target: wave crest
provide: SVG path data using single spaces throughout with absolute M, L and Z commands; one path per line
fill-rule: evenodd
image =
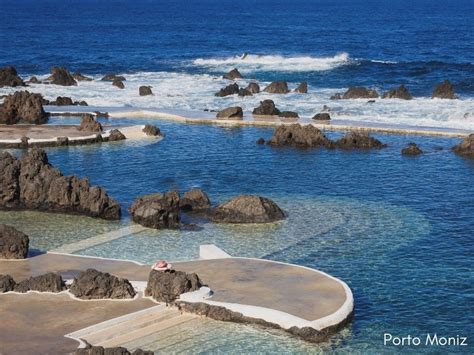
M 211 58 L 207 59 L 199 58 L 193 61 L 193 65 L 201 66 L 223 70 L 229 70 L 236 66 L 241 72 L 264 71 L 280 71 L 297 72 L 320 71 L 330 70 L 349 63 L 350 58 L 348 53 L 341 53 L 331 57 L 320 57 L 302 56 L 286 57 L 278 55 L 261 55 L 245 54 L 241 56 L 237 56 L 225 58 Z

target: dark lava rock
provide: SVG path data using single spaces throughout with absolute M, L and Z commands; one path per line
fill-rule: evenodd
M 271 100 L 263 100 L 258 107 L 254 109 L 252 113 L 255 115 L 268 116 L 277 116 L 281 113 L 280 112 L 275 106 L 274 102 Z
M 343 99 L 343 95 L 340 93 L 336 93 L 330 97 L 330 100 L 338 100 Z
M 66 287 L 61 275 L 56 273 L 50 272 L 43 275 L 31 277 L 16 284 L 14 291 L 24 293 L 28 291 L 49 292 L 53 292 L 55 293 L 60 292 L 66 289 Z
M 48 105 L 67 106 L 88 106 L 88 104 L 84 101 L 74 101 L 69 97 L 64 97 L 58 96 L 55 101 L 53 101 L 47 102 L 47 100 L 43 100 L 43 104 L 45 104 L 46 101 Z
M 87 77 L 83 75 L 78 71 L 77 71 L 72 74 L 72 75 L 75 80 L 80 81 L 92 81 L 93 79 L 89 77 Z
M 221 89 L 220 90 L 219 92 L 214 95 L 218 97 L 223 97 L 231 95 L 238 94 L 239 92 L 239 88 L 238 84 L 234 83 L 235 84 L 231 84 Z
M 293 125 L 282 125 L 276 128 L 271 139 L 266 143 L 275 146 L 291 146 L 307 148 L 308 147 L 325 147 L 332 148 L 334 144 L 317 128 L 311 125 L 291 124 Z
M 77 349 L 74 354 L 77 355 L 152 355 L 155 353 L 152 351 L 145 351 L 141 349 L 137 349 L 131 354 L 126 348 L 122 347 L 105 348 L 101 346 L 93 346 L 83 339 L 80 339 L 87 345 L 83 348 Z
M 432 98 L 450 99 L 454 99 L 456 98 L 454 86 L 449 80 L 446 80 L 441 83 L 437 85 L 434 89 L 432 94 Z
M 51 70 L 52 75 L 47 79 L 50 80 L 52 84 L 64 86 L 72 86 L 77 85 L 76 81 L 70 73 L 65 68 L 61 67 L 53 67 Z
M 284 112 L 280 112 L 279 117 L 290 118 L 298 118 L 299 116 L 297 112 L 289 111 L 282 111 Z
M 313 120 L 322 121 L 329 121 L 331 118 L 329 113 L 316 113 L 312 118 Z
M 368 89 L 364 87 L 350 87 L 344 94 L 342 97 L 344 99 L 356 99 L 365 98 L 363 99 L 378 98 L 379 96 L 380 95 L 376 91 L 372 89 Z
M 241 79 L 244 77 L 241 74 L 238 70 L 238 69 L 235 68 L 233 69 L 223 76 L 224 79 L 234 80 L 237 79 Z
M 15 67 L 11 66 L 5 66 L 7 67 L 0 68 L 0 87 L 8 86 L 10 87 L 25 86 L 25 84 L 22 79 L 18 76 Z
M 167 228 L 180 228 L 180 197 L 177 191 L 171 191 L 164 194 L 158 193 L 144 196 L 137 199 L 132 205 L 129 210 L 132 216 L 132 220 L 137 223 L 150 228 L 160 229 Z
M 109 113 L 107 112 L 94 111 L 93 113 L 95 114 L 96 118 L 109 118 Z
M 139 94 L 140 96 L 144 96 L 153 95 L 153 93 L 151 89 L 153 87 L 149 86 L 140 86 L 139 89 Z
M 412 156 L 421 154 L 424 152 L 414 143 L 409 143 L 408 146 L 402 149 L 401 152 L 402 155 L 412 155 Z
M 202 283 L 198 276 L 194 273 L 189 274 L 185 272 L 172 270 L 162 271 L 152 270 L 149 275 L 148 283 L 145 292 L 145 296 L 150 296 L 157 301 L 162 302 L 171 303 L 175 301 L 181 294 L 194 291 L 199 290 L 202 285 Z
M 222 110 L 217 113 L 216 117 L 219 119 L 230 119 L 239 120 L 243 118 L 243 111 L 241 107 L 235 106 L 237 107 L 229 107 Z
M 131 299 L 135 297 L 136 293 L 131 284 L 127 279 L 122 279 L 108 273 L 104 273 L 94 269 L 87 269 L 86 271 L 82 271 L 74 280 L 69 290 L 75 296 L 82 299 Z
M 253 96 L 253 95 L 249 90 L 242 88 L 240 88 L 238 94 L 238 95 L 242 97 L 249 96 Z
M 379 149 L 387 146 L 376 139 L 372 137 L 366 132 L 351 131 L 337 141 L 336 142 L 336 147 L 344 149 Z
M 160 130 L 158 127 L 148 124 L 146 124 L 142 131 L 148 136 L 157 136 L 161 134 Z
M 80 179 L 75 176 L 63 176 L 59 170 L 50 165 L 45 151 L 37 148 L 32 148 L 20 159 L 16 159 L 7 152 L 0 153 L 0 209 L 14 210 L 20 209 L 79 214 L 113 220 L 120 219 L 121 212 L 119 204 L 107 195 L 106 191 L 99 187 L 91 187 L 88 179 Z
M 276 203 L 269 199 L 263 197 L 250 195 L 241 195 L 215 208 L 210 215 L 211 219 L 215 222 L 230 223 L 265 223 L 280 220 L 285 218 L 285 214 Z
M 258 84 L 253 82 L 252 82 L 248 84 L 248 85 L 245 89 L 252 93 L 253 94 L 259 93 L 260 92 L 260 88 Z
M 102 125 L 98 122 L 96 120 L 92 114 L 83 114 L 81 117 L 81 123 L 78 129 L 79 131 L 92 132 L 96 132 L 101 133 L 103 130 Z
M 5 124 L 15 124 L 19 122 L 23 122 L 33 124 L 42 124 L 48 122 L 48 115 L 43 108 L 43 97 L 39 94 L 31 93 L 27 91 L 18 91 L 5 97 L 4 102 L 0 107 L 0 123 Z
M 265 144 L 265 142 L 264 138 L 259 138 L 256 142 L 256 144 L 261 145 Z
M 287 82 L 285 81 L 277 81 L 271 83 L 266 87 L 265 87 L 263 91 L 265 92 L 272 93 L 281 94 L 285 94 L 289 92 Z
M 109 141 L 116 141 L 125 140 L 126 138 L 124 134 L 117 129 L 112 129 L 114 130 L 111 130 L 108 140 Z
M 184 193 L 184 196 L 180 200 L 180 205 L 179 203 L 180 208 L 184 211 L 203 211 L 207 210 L 211 207 L 211 203 L 209 198 L 207 194 L 203 190 L 195 188 L 188 191 Z
M 113 81 L 112 84 L 114 86 L 118 87 L 120 89 L 124 89 L 125 87 L 122 81 L 117 79 Z
M 0 224 L 0 259 L 24 259 L 27 257 L 29 248 L 29 239 L 27 235 L 19 231 L 13 227 L 5 224 Z
M 298 86 L 294 91 L 294 92 L 301 93 L 307 93 L 308 91 L 308 86 L 307 82 L 303 82 L 298 85 Z
M 28 83 L 36 84 L 40 84 L 41 82 L 36 76 L 32 76 L 28 81 Z
M 13 278 L 9 275 L 1 275 L 0 273 L 0 293 L 3 293 L 13 291 L 16 285 L 16 283 Z
M 460 143 L 451 149 L 457 154 L 472 157 L 474 157 L 474 134 L 471 134 L 467 137 Z
M 100 80 L 103 81 L 110 81 L 112 82 L 116 80 L 125 81 L 126 81 L 126 78 L 122 76 L 117 76 L 116 74 L 110 73 L 108 74 L 107 74 Z
M 385 93 L 384 92 L 383 98 L 395 98 L 407 100 L 411 100 L 413 98 L 409 91 L 408 90 L 404 85 L 400 85 L 398 88 L 394 89 L 391 90 Z

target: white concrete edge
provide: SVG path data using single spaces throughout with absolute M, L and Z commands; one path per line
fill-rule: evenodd
M 229 258 L 232 256 L 226 252 L 222 249 L 218 247 L 214 244 L 206 244 L 204 245 L 200 245 L 199 248 L 199 259 L 202 260 L 220 259 L 225 258 Z
M 209 287 L 203 286 L 198 290 L 181 294 L 178 299 L 185 302 L 192 302 L 190 303 L 198 302 L 202 302 L 202 301 L 210 298 L 213 294 L 213 292 Z
M 128 259 L 108 258 L 104 257 L 92 256 L 75 254 L 58 252 L 51 251 L 47 251 L 46 254 L 69 256 L 82 258 L 91 259 L 95 259 L 109 261 L 129 262 L 139 266 L 147 266 L 147 264 L 144 264 L 134 260 Z M 31 258 L 28 258 L 24 259 L 17 259 L 15 260 L 22 261 L 26 261 Z
M 138 291 L 133 298 L 125 299 L 82 299 L 75 296 L 68 290 L 65 290 L 58 292 L 40 291 L 32 290 L 28 290 L 30 291 L 24 292 L 11 291 L 0 293 L 0 299 L 4 295 L 12 294 L 15 295 L 22 296 L 30 294 L 48 295 L 53 296 L 61 295 L 65 295 L 69 296 L 72 300 L 82 302 L 129 302 L 134 301 L 141 298 L 144 298 L 141 292 Z

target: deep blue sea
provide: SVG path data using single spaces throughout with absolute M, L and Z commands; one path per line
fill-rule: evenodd
M 314 267 L 345 280 L 355 293 L 356 316 L 350 326 L 321 347 L 259 330 L 220 326 L 199 334 L 200 341 L 167 351 L 226 353 L 335 353 L 458 352 L 473 353 L 474 331 L 474 160 L 456 156 L 449 151 L 459 138 L 377 135 L 389 148 L 372 152 L 283 149 L 255 145 L 257 137 L 270 138 L 273 129 L 185 125 L 140 117 L 110 121 L 122 124 L 157 123 L 167 136 L 158 143 L 121 142 L 109 145 L 48 149 L 51 162 L 66 173 L 90 177 L 92 183 L 104 186 L 126 209 L 138 195 L 175 188 L 183 191 L 196 185 L 206 190 L 215 204 L 239 193 L 259 194 L 272 198 L 288 212 L 289 218 L 276 228 L 225 227 L 208 224 L 198 232 L 148 231 L 85 250 L 79 253 L 152 262 L 159 256 L 174 260 L 196 257 L 199 244 L 215 243 L 235 255 L 262 257 Z M 319 111 L 323 104 L 330 105 L 334 119 L 443 128 L 474 129 L 474 0 L 423 0 L 255 1 L 250 0 L 156 1 L 14 1 L 0 0 L 0 65 L 16 65 L 20 75 L 46 77 L 52 65 L 62 65 L 98 80 L 69 88 L 50 85 L 33 85 L 28 89 L 52 98 L 64 94 L 100 107 L 202 111 L 238 104 L 247 112 L 268 94 L 259 94 L 252 98 L 216 98 L 213 93 L 227 83 L 220 76 L 236 66 L 246 78 L 263 84 L 276 79 L 288 80 L 291 88 L 303 80 L 309 83 L 310 94 L 272 97 L 280 108 L 298 110 L 304 117 Z M 117 224 L 76 217 L 39 216 L 34 213 L 1 213 L 0 220 L 20 226 L 32 236 L 33 247 L 46 249 L 115 228 Z M 381 91 L 405 83 L 416 98 L 410 102 L 382 99 L 370 105 L 364 100 L 330 101 L 328 96 L 351 85 L 366 85 Z M 469 347 L 384 347 L 383 334 L 387 332 L 397 336 L 436 334 L 443 336 L 469 336 Z M 432 86 L 446 78 L 454 83 L 459 100 L 431 100 Z M 124 91 L 98 79 L 109 71 L 127 76 Z M 402 157 L 399 150 L 413 140 L 427 153 L 417 158 Z M 138 97 L 138 85 L 152 84 L 155 97 Z M 121 225 L 130 223 L 126 212 Z M 13 89 L 0 88 L 0 95 Z M 73 121 L 59 118 L 55 122 Z

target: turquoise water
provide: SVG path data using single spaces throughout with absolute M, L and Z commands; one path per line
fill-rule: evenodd
M 369 152 L 350 152 L 334 150 L 303 150 L 255 145 L 257 137 L 270 138 L 271 128 L 226 128 L 155 121 L 166 135 L 164 141 L 148 144 L 122 142 L 87 147 L 53 148 L 48 150 L 50 161 L 67 173 L 90 177 L 92 183 L 104 186 L 123 205 L 124 217 L 121 222 L 105 222 L 77 217 L 40 224 L 34 228 L 33 245 L 48 247 L 48 241 L 40 239 L 43 231 L 50 236 L 72 228 L 78 231 L 78 239 L 94 235 L 104 229 L 119 228 L 130 221 L 126 209 L 138 195 L 175 188 L 184 191 L 192 187 L 200 187 L 208 192 L 214 204 L 241 193 L 260 194 L 274 199 L 289 215 L 287 220 L 265 226 L 232 226 L 205 224 L 197 231 L 146 231 L 84 250 L 80 254 L 132 259 L 147 263 L 162 258 L 181 260 L 196 258 L 199 244 L 214 243 L 235 255 L 261 257 L 309 266 L 325 271 L 346 281 L 355 294 L 356 318 L 349 327 L 322 347 L 307 344 L 281 335 L 271 335 L 256 329 L 223 328 L 220 338 L 202 336 L 203 349 L 212 352 L 250 352 L 254 344 L 256 352 L 378 352 L 404 350 L 421 351 L 472 351 L 473 348 L 383 347 L 383 334 L 422 336 L 428 333 L 451 336 L 472 334 L 474 300 L 472 258 L 474 250 L 474 161 L 454 155 L 448 149 L 460 140 L 453 138 L 383 135 L 375 135 L 389 146 L 385 149 Z M 427 153 L 416 158 L 400 156 L 400 149 L 411 141 L 417 142 Z M 146 123 L 144 119 L 123 120 L 127 124 Z M 12 217 L 0 212 L 0 220 L 7 221 Z M 32 216 L 27 221 L 33 224 L 38 217 Z M 250 330 L 253 336 L 242 336 Z M 342 133 L 330 133 L 335 138 Z M 295 341 L 302 345 L 289 345 Z M 72 240 L 65 236 L 66 243 Z

